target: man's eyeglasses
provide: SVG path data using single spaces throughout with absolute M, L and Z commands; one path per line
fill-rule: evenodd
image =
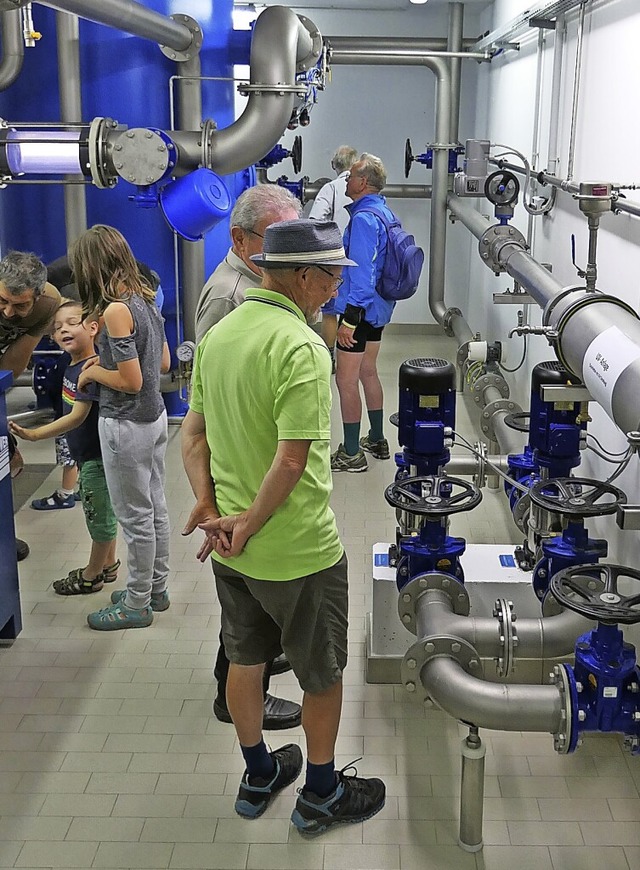
M 344 278 L 340 276 L 336 276 L 327 269 L 319 265 L 314 264 L 316 268 L 323 272 L 332 278 L 335 285 L 336 291 L 340 288 L 344 282 Z
M 258 237 L 262 239 L 264 239 L 264 235 L 261 234 L 252 229 L 247 230 L 245 231 L 247 232 Z

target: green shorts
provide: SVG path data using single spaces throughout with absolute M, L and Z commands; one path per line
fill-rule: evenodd
M 87 527 L 92 541 L 99 543 L 107 543 L 115 539 L 117 535 L 117 521 L 111 503 L 102 460 L 96 459 L 81 463 L 79 473 L 79 489 Z
M 287 581 L 269 581 L 250 578 L 219 562 L 212 561 L 217 590 L 222 610 L 222 635 L 227 657 L 233 664 L 254 665 L 269 661 L 284 652 L 302 689 L 313 694 L 323 691 L 341 679 L 347 660 L 348 599 L 347 576 L 347 557 L 344 553 L 339 562 L 329 568 L 311 575 Z

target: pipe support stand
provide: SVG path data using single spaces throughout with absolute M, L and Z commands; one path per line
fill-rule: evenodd
M 401 667 L 401 680 L 407 691 L 412 694 L 422 691 L 426 688 L 422 685 L 420 675 L 424 667 L 434 658 L 445 658 L 452 659 L 467 673 L 475 677 L 483 678 L 483 667 L 482 662 L 476 650 L 471 644 L 459 637 L 443 635 L 434 635 L 422 638 L 414 643 L 405 654 Z M 430 700 L 428 692 L 423 697 L 423 701 Z
M 453 613 L 460 616 L 468 616 L 470 609 L 469 595 L 464 585 L 451 575 L 437 572 L 430 572 L 425 574 L 417 575 L 403 587 L 398 600 L 398 613 L 400 620 L 407 630 L 415 635 L 418 631 L 417 627 L 416 614 L 419 607 L 418 603 L 422 596 L 431 591 L 436 591 L 445 595 L 450 603 L 450 608 Z

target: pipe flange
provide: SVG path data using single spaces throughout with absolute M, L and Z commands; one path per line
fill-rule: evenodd
M 237 92 L 244 96 L 252 94 L 276 94 L 282 96 L 289 94 L 293 94 L 303 98 L 306 95 L 307 87 L 305 83 L 284 84 L 284 83 L 273 84 L 253 83 L 240 83 L 237 87 Z
M 504 399 L 509 399 L 509 387 L 502 375 L 492 372 L 488 372 L 474 379 L 469 391 L 474 395 L 474 402 L 479 403 L 485 389 L 489 387 L 496 387 Z
M 522 491 L 512 511 L 514 521 L 517 527 L 523 534 L 527 535 L 528 531 L 528 521 L 531 509 L 531 502 L 529 493 L 524 493 Z
M 88 138 L 88 149 L 89 167 L 92 181 L 95 186 L 102 189 L 113 188 L 117 182 L 117 176 L 109 156 L 107 146 L 109 134 L 118 129 L 125 130 L 124 126 L 119 126 L 117 122 L 110 118 L 96 117 L 90 124 Z
M 472 481 L 475 486 L 480 489 L 486 485 L 487 481 L 487 462 L 488 446 L 484 441 L 478 440 L 474 445 L 476 465 L 476 469 L 472 477 Z
M 144 186 L 156 183 L 168 175 L 175 164 L 175 148 L 166 133 L 146 128 L 130 128 L 116 137 L 110 137 L 107 150 L 110 160 L 119 176 L 132 184 Z
M 184 62 L 190 60 L 198 55 L 201 49 L 203 40 L 203 32 L 198 22 L 193 18 L 185 14 L 173 14 L 168 16 L 173 20 L 184 25 L 192 33 L 192 38 L 188 47 L 181 51 L 170 47 L 166 45 L 159 44 L 160 51 L 168 58 L 177 62 Z
M 200 145 L 202 149 L 202 166 L 208 168 L 212 168 L 214 136 L 217 129 L 217 123 L 211 119 L 205 119 L 201 126 L 202 131 Z
M 511 413 L 521 413 L 522 409 L 517 402 L 507 399 L 502 399 L 489 403 L 483 410 L 481 416 L 481 426 L 483 434 L 488 437 L 491 441 L 497 441 L 495 434 L 493 418 L 498 411 L 507 411 Z
M 309 54 L 303 59 L 298 61 L 296 68 L 298 72 L 305 72 L 314 67 L 315 67 L 323 51 L 323 41 L 322 36 L 315 23 L 304 15 L 298 14 L 297 16 L 300 22 L 309 33 L 312 41 L 312 48 Z
M 448 337 L 454 337 L 454 333 L 452 325 L 452 321 L 454 317 L 462 316 L 462 311 L 457 307 L 451 307 L 445 311 L 442 321 L 442 326 L 445 332 Z M 468 347 L 468 342 L 462 345 L 458 352 L 460 355 L 461 347 Z M 464 359 L 466 359 L 466 354 Z
M 500 598 L 494 604 L 493 616 L 499 620 L 499 639 L 502 646 L 502 655 L 495 658 L 497 674 L 502 678 L 508 678 L 515 670 L 515 650 L 518 644 L 518 639 L 515 627 L 516 617 L 513 612 L 513 602 Z
M 555 752 L 562 754 L 570 754 L 575 748 L 572 731 L 573 726 L 572 711 L 572 690 L 566 668 L 562 665 L 555 665 L 548 681 L 558 688 L 563 705 L 561 713 L 561 724 L 558 731 L 553 734 Z
M 416 621 L 416 612 L 418 599 L 430 590 L 437 590 L 443 592 L 449 597 L 453 611 L 457 615 L 468 616 L 470 611 L 469 595 L 464 585 L 451 575 L 438 572 L 429 572 L 414 577 L 403 587 L 398 600 L 398 614 L 403 625 L 413 634 L 417 634 Z
M 478 653 L 472 645 L 460 637 L 443 635 L 439 636 L 433 635 L 421 639 L 413 644 L 406 653 L 401 664 L 401 680 L 407 691 L 413 694 L 417 692 L 424 692 L 424 700 L 428 697 L 421 682 L 420 675 L 425 664 L 435 657 L 453 659 L 470 675 L 479 679 L 483 679 L 483 665 Z
M 493 225 L 484 232 L 479 241 L 479 253 L 486 265 L 493 270 L 496 275 L 505 271 L 505 267 L 500 261 L 500 254 L 504 246 L 514 244 L 526 251 L 528 247 L 526 240 L 522 233 L 514 227 L 507 225 Z

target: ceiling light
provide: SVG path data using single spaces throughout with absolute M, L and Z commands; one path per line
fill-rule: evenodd
M 417 5 L 422 5 L 426 3 L 428 1 L 426 0 L 410 0 L 411 3 Z

